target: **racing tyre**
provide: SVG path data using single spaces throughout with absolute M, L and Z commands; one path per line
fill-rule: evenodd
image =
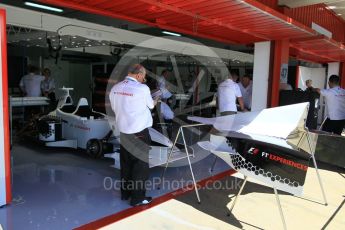
M 103 151 L 102 144 L 101 140 L 95 139 L 90 139 L 87 143 L 86 148 L 86 152 L 87 150 L 88 155 L 94 158 L 100 158 L 102 155 Z

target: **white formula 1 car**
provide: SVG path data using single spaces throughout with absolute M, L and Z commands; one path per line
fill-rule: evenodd
M 54 147 L 65 147 L 85 149 L 89 155 L 95 158 L 104 156 L 116 159 L 114 167 L 119 168 L 119 137 L 114 137 L 112 130 L 110 126 L 109 117 L 105 114 L 98 112 L 92 110 L 88 104 L 87 99 L 81 98 L 76 106 L 73 105 L 73 101 L 69 92 L 73 88 L 63 88 L 64 95 L 60 98 L 56 109 L 48 114 L 40 118 L 38 122 L 39 140 L 47 146 Z M 150 127 L 150 135 L 152 140 L 152 144 L 150 154 L 150 166 L 152 167 L 166 163 L 167 155 L 173 144 L 165 135 Z M 177 147 L 174 151 L 174 158 L 178 159 L 185 155 L 185 153 L 181 153 Z

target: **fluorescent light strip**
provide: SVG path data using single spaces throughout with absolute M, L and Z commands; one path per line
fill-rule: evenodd
M 38 8 L 52 11 L 57 12 L 61 12 L 59 13 L 63 12 L 63 10 L 58 8 L 48 6 L 34 3 L 30 2 L 25 2 L 24 4 L 28 6 L 34 7 Z
M 181 34 L 170 32 L 166 31 L 162 31 L 162 33 L 169 35 L 176 36 L 181 36 Z

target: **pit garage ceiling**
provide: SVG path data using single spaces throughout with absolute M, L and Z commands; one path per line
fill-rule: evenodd
M 292 56 L 302 60 L 317 62 L 345 61 L 345 50 L 344 46 L 331 39 L 319 38 L 318 33 L 314 30 L 279 12 L 272 9 L 261 3 L 254 0 L 233 0 L 229 1 L 217 0 L 192 0 L 188 1 L 180 0 L 140 0 L 134 1 L 120 0 L 116 1 L 110 0 L 39 0 L 39 2 L 49 5 L 61 7 L 68 11 L 73 10 L 87 13 L 93 15 L 99 15 L 117 20 L 123 20 L 138 24 L 143 24 L 151 28 L 155 28 L 177 32 L 193 37 L 213 40 L 226 44 L 250 44 L 261 41 L 266 41 L 287 39 L 291 40 L 290 52 Z M 309 46 L 309 42 L 316 39 L 316 43 L 323 45 L 322 53 Z
M 231 1 L 215 0 L 211 1 L 207 0 L 163 0 L 159 1 L 153 0 L 140 0 L 134 1 L 120 0 L 116 1 L 110 0 L 40 0 L 39 2 L 43 3 L 105 16 L 126 20 L 137 23 L 194 36 L 204 38 L 215 40 L 220 42 L 229 43 L 245 44 L 262 41 L 283 39 L 295 37 L 303 37 L 314 35 L 316 32 L 301 24 L 282 14 L 277 12 L 254 0 L 235 0 Z
M 299 39 L 295 39 L 291 40 L 290 45 L 290 54 L 300 59 L 310 61 L 323 63 L 336 62 L 339 60 L 345 60 L 345 47 L 344 45 L 329 38 L 323 35 L 318 35 L 318 36 L 307 38 Z
M 345 0 L 330 0 L 326 1 L 322 0 L 279 0 L 279 5 L 282 6 L 286 6 L 290 8 L 293 8 L 306 6 L 323 3 L 325 4 L 338 15 L 345 19 Z
M 43 3 L 81 11 L 129 21 L 163 29 L 203 38 L 211 39 L 226 43 L 235 43 L 246 44 L 264 41 L 290 39 L 295 41 L 290 43 L 290 53 L 298 59 L 316 62 L 345 61 L 345 50 L 344 46 L 331 39 L 319 38 L 319 34 L 314 30 L 279 12 L 270 8 L 263 4 L 254 0 L 233 0 L 229 1 L 217 0 L 192 0 L 188 1 L 180 0 L 139 0 L 135 1 L 119 0 L 117 1 L 106 0 L 38 0 Z M 314 41 L 322 48 L 322 53 L 309 46 L 309 42 Z

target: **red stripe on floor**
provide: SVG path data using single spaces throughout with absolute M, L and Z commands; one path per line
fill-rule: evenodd
M 76 230 L 81 230 L 98 229 L 106 226 L 138 213 L 156 206 L 183 194 L 189 192 L 194 191 L 194 186 L 188 186 L 166 194 L 154 199 L 150 204 L 146 205 L 129 208 L 114 214 L 105 217 L 76 228 Z M 205 187 L 206 184 L 223 178 L 226 176 L 230 176 L 237 171 L 231 169 L 231 170 L 226 171 L 208 178 L 204 179 L 197 183 L 197 187 Z M 197 199 L 195 197 L 196 201 L 197 203 Z

